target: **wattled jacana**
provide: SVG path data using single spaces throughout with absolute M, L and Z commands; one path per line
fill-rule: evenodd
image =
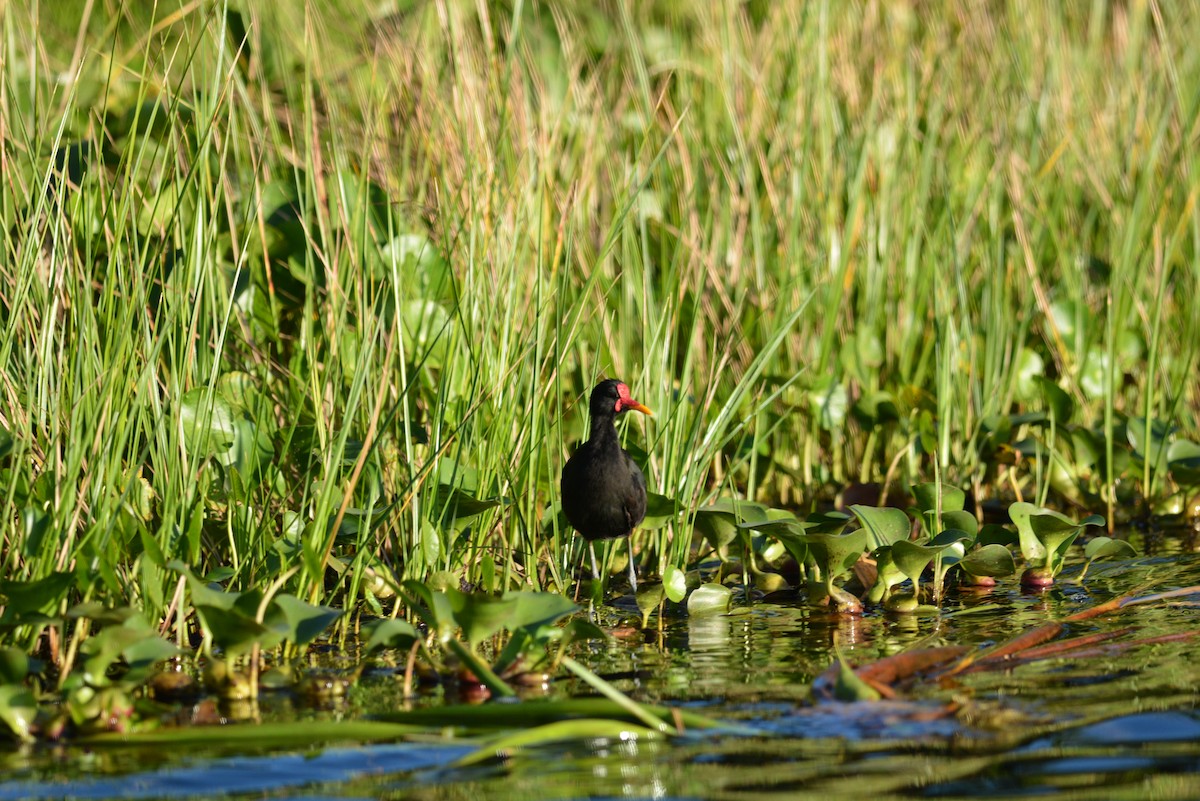
M 568 521 L 589 544 L 594 577 L 599 578 L 593 541 L 629 536 L 645 516 L 647 496 L 643 473 L 619 443 L 614 421 L 617 415 L 630 410 L 652 415 L 651 410 L 631 397 L 629 387 L 621 381 L 611 379 L 600 382 L 590 395 L 590 434 L 588 440 L 579 447 L 564 466 L 561 478 L 562 507 Z M 631 588 L 636 591 L 637 583 L 631 542 L 629 565 Z

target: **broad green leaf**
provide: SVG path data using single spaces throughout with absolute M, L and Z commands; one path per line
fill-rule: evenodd
M 677 603 L 683 600 L 687 593 L 687 583 L 686 574 L 678 567 L 671 565 L 665 569 L 663 579 L 663 584 L 666 595 L 672 602 Z
M 708 583 L 701 586 L 691 593 L 687 601 L 687 609 L 690 616 L 696 617 L 726 613 L 730 607 L 732 599 L 732 590 L 724 585 L 713 583 Z
M 966 533 L 971 540 L 975 539 L 979 529 L 978 519 L 972 514 L 964 510 L 945 511 L 942 516 L 942 524 L 944 529 L 949 530 L 953 529 Z
M 868 534 L 867 548 L 871 550 L 909 537 L 912 529 L 912 524 L 908 517 L 902 510 L 889 507 L 873 507 L 853 504 L 850 508 Z
M 912 487 L 916 508 L 923 514 L 937 509 L 939 485 L 935 483 L 923 483 Z M 964 491 L 952 485 L 940 484 L 942 513 L 964 510 L 966 496 Z
M 1011 575 L 1016 572 L 1015 562 L 1010 551 L 1002 545 L 996 544 L 989 544 L 968 552 L 961 560 L 960 565 L 964 571 L 975 576 L 1001 577 Z
M 864 529 L 858 529 L 852 532 L 835 534 L 808 531 L 803 538 L 808 544 L 812 557 L 827 578 L 827 584 L 847 571 L 865 553 L 869 533 Z
M 414 626 L 407 620 L 384 618 L 371 621 L 363 626 L 363 632 L 366 636 L 366 653 L 372 653 L 381 649 L 395 649 L 404 650 L 410 648 L 414 642 L 419 641 L 421 637 Z
M 652 492 L 647 492 L 647 509 L 645 517 L 638 528 L 645 530 L 655 530 L 661 528 L 676 518 L 682 507 L 676 500 L 667 496 Z
M 186 392 L 179 401 L 179 414 L 185 446 L 194 459 L 200 459 L 225 454 L 229 451 L 238 435 L 236 428 L 237 413 L 226 399 L 216 394 L 210 394 L 206 388 L 200 387 Z
M 1042 376 L 1035 376 L 1034 381 L 1038 388 L 1048 411 L 1057 426 L 1064 426 L 1069 423 L 1074 413 L 1075 407 L 1074 402 L 1068 394 L 1054 382 Z
M 474 646 L 484 642 L 506 627 L 517 607 L 518 601 L 514 595 L 498 597 L 480 594 L 468 594 L 452 589 L 447 589 L 444 593 L 448 599 L 456 620 L 463 630 L 463 634 L 468 643 Z
M 271 600 L 271 606 L 282 614 L 287 630 L 286 639 L 301 648 L 311 642 L 343 614 L 342 610 L 335 609 L 328 607 L 311 605 L 290 594 L 278 594 Z
M 1017 357 L 1015 366 L 1016 382 L 1016 396 L 1023 401 L 1029 401 L 1034 399 L 1038 396 L 1039 388 L 1034 378 L 1043 375 L 1045 366 L 1042 357 L 1034 351 L 1028 348 L 1022 348 Z
M 27 615 L 33 613 L 49 614 L 55 611 L 74 581 L 74 574 L 67 572 L 55 572 L 43 578 L 31 581 L 18 581 L 0 580 L 0 595 L 4 600 L 4 613 L 0 620 L 7 622 L 19 615 Z
M 891 548 L 892 558 L 897 569 L 916 584 L 919 580 L 921 574 L 934 558 L 944 548 L 937 546 L 928 546 L 906 540 L 902 540 L 893 544 Z
M 514 598 L 516 603 L 507 627 L 511 630 L 528 627 L 538 627 L 552 624 L 566 616 L 578 611 L 579 607 L 569 599 L 557 593 L 545 592 L 519 591 L 506 594 L 505 598 Z
M 0 719 L 12 734 L 20 740 L 30 742 L 34 740 L 31 727 L 37 712 L 36 700 L 31 692 L 20 684 L 0 684 Z
M 30 660 L 27 654 L 20 649 L 12 646 L 0 647 L 0 685 L 7 684 L 16 684 L 22 682 L 30 671 Z
M 1098 559 L 1111 558 L 1133 557 L 1137 555 L 1137 549 L 1127 541 L 1113 539 L 1106 536 L 1099 536 L 1088 542 L 1084 548 L 1084 555 L 1089 561 Z
M 636 603 L 643 616 L 643 626 L 648 615 L 656 609 L 665 599 L 665 589 L 661 583 L 647 583 L 643 582 L 639 586 L 636 593 Z

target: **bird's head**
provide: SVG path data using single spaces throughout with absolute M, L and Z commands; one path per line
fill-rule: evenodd
M 653 416 L 652 410 L 632 398 L 628 386 L 624 383 L 615 379 L 608 379 L 598 384 L 591 393 L 589 406 L 592 418 L 617 415 L 630 410 Z

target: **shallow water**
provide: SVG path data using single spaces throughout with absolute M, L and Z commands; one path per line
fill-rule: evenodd
M 668 742 L 581 741 L 527 750 L 471 768 L 452 766 L 474 746 L 450 741 L 361 745 L 256 752 L 208 747 L 173 750 L 46 746 L 0 753 L 0 799 L 175 799 L 216 797 L 497 799 L 528 798 L 899 798 L 1020 797 L 1090 799 L 1200 798 L 1200 638 L 1167 640 L 1076 659 L 1056 658 L 961 676 L 942 685 L 918 686 L 896 700 L 867 703 L 809 702 L 808 685 L 830 665 L 834 634 L 845 657 L 856 665 L 911 648 L 945 644 L 984 646 L 1123 594 L 1150 594 L 1200 584 L 1200 555 L 1176 553 L 1092 566 L 1083 585 L 1062 582 L 1045 595 L 1022 594 L 1011 579 L 989 594 L 948 598 L 941 617 L 894 618 L 875 613 L 848 619 L 788 599 L 742 607 L 736 615 L 695 620 L 667 618 L 660 628 L 596 645 L 579 659 L 639 700 L 686 706 L 742 726 L 738 731 L 686 735 Z M 1118 643 L 1200 630 L 1200 597 L 1190 596 L 1134 607 L 1070 626 L 1064 637 L 1134 627 Z M 331 711 L 297 710 L 298 702 L 286 695 L 264 702 L 264 717 L 304 720 L 314 716 L 359 717 L 401 705 L 396 678 L 373 673 L 352 689 L 347 703 Z M 606 613 L 610 622 L 637 618 L 619 598 Z M 549 691 L 556 695 L 586 694 L 586 687 L 562 680 Z

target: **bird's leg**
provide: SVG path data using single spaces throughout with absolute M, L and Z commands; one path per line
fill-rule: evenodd
M 631 589 L 632 592 L 636 593 L 637 589 L 637 580 L 633 546 L 632 540 L 632 536 L 628 537 L 629 551 L 629 577 Z
M 600 573 L 598 568 L 594 546 L 594 542 L 589 541 L 588 545 L 590 554 L 593 577 L 596 581 L 600 581 Z

